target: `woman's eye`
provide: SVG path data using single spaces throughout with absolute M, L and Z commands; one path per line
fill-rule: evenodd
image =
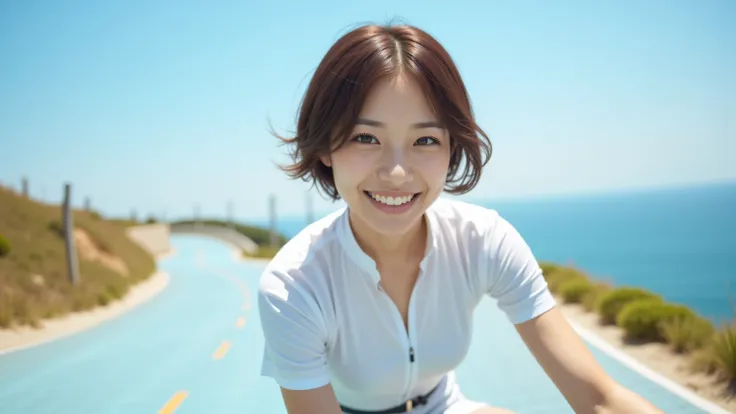
M 422 145 L 426 145 L 439 144 L 439 142 L 436 138 L 432 137 L 423 137 L 416 140 L 417 144 Z
M 366 134 L 360 134 L 354 137 L 355 141 L 360 143 L 369 144 L 370 144 L 377 140 L 374 136 Z

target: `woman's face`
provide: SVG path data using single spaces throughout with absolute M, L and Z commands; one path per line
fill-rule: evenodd
M 322 159 L 325 164 L 332 167 L 336 188 L 351 210 L 351 217 L 358 225 L 387 236 L 404 234 L 421 219 L 424 212 L 440 195 L 445 185 L 451 152 L 448 132 L 439 125 L 419 87 L 414 81 L 404 77 L 397 77 L 383 80 L 371 91 L 361 111 L 357 124 L 347 142 L 330 156 Z

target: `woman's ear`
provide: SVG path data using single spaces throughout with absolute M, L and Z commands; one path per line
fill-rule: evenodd
M 328 167 L 332 167 L 332 165 L 331 160 L 329 156 L 322 156 L 321 155 L 320 160 L 324 165 Z

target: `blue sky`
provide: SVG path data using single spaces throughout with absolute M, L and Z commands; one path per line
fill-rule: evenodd
M 120 1 L 0 2 L 0 181 L 18 187 L 23 174 L 29 177 L 32 196 L 58 202 L 64 181 L 73 182 L 76 205 L 87 195 L 104 214 L 126 215 L 135 207 L 140 215 L 163 214 L 168 218 L 192 214 L 196 204 L 203 215 L 224 215 L 229 201 L 240 219 L 259 219 L 268 215 L 267 195 L 276 193 L 280 216 L 301 214 L 309 185 L 288 179 L 273 164 L 286 161 L 285 151 L 269 134 L 269 122 L 282 134 L 293 130 L 297 109 L 309 77 L 329 46 L 348 29 L 363 22 L 386 23 L 392 19 L 419 26 L 434 35 L 452 54 L 470 91 L 478 121 L 494 142 L 494 155 L 478 187 L 464 199 L 501 199 L 736 179 L 736 2 L 730 1 L 450 1 L 293 2 L 274 1 L 203 2 L 179 1 Z M 336 207 L 314 194 L 314 206 L 319 213 Z

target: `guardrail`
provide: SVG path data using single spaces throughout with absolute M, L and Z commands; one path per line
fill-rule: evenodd
M 259 249 L 258 245 L 251 239 L 235 230 L 228 227 L 198 223 L 188 224 L 170 224 L 170 230 L 171 234 L 190 234 L 203 235 L 213 237 L 234 245 L 250 255 L 256 255 Z

